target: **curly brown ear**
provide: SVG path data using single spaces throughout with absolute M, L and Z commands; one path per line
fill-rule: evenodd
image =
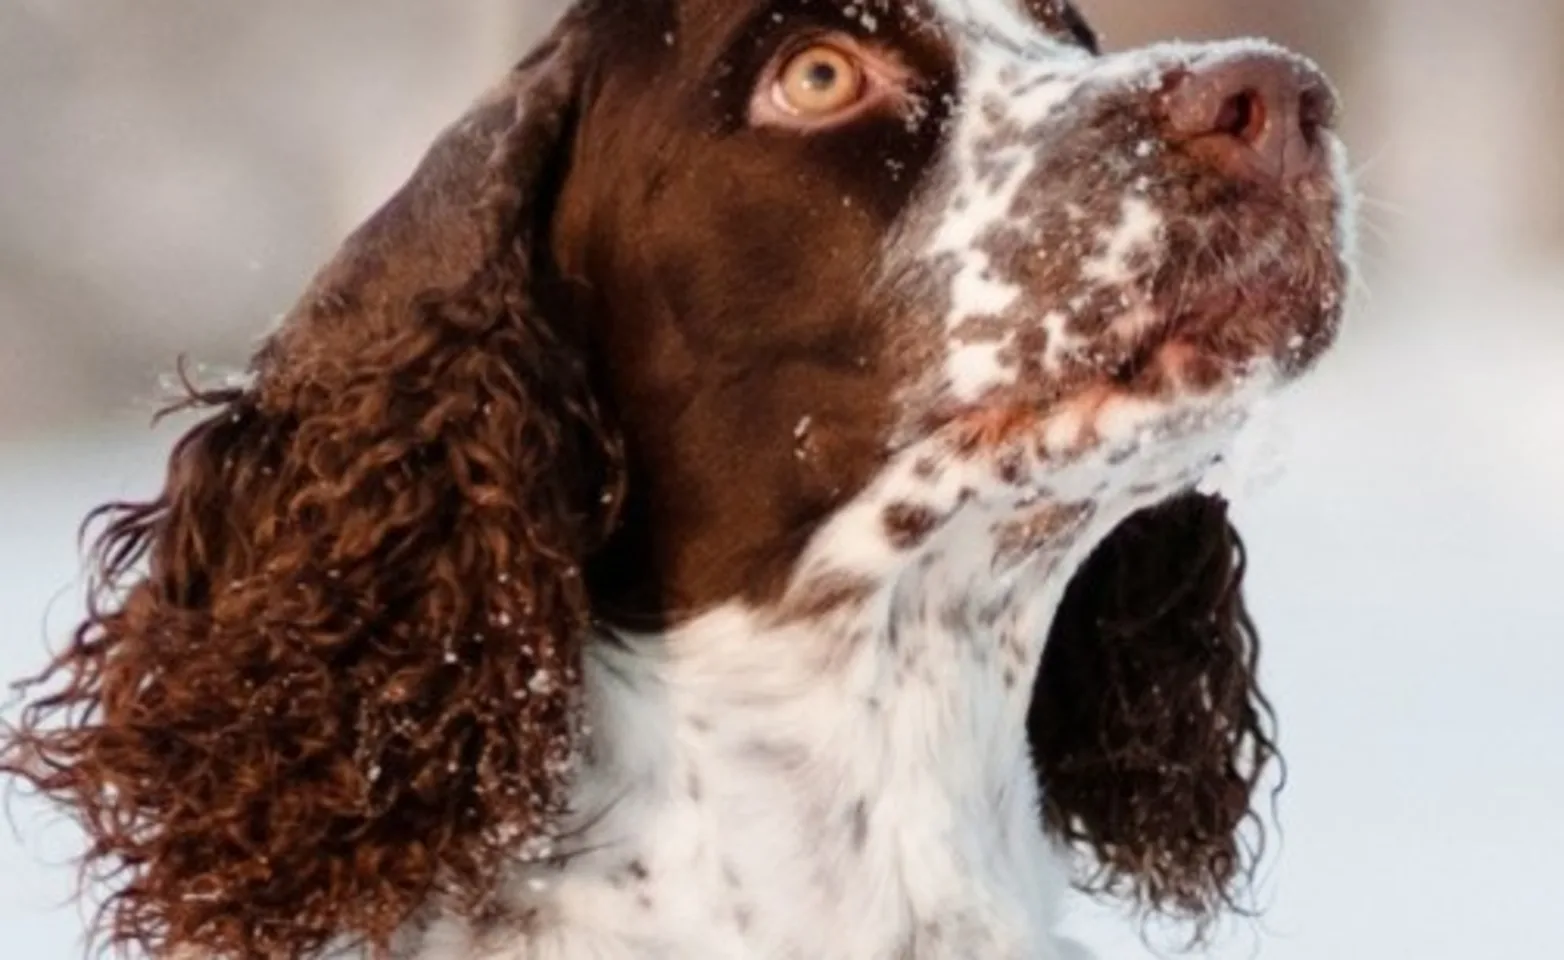
M 1192 493 L 1134 515 L 1102 543 L 1071 582 L 1048 640 L 1027 722 L 1042 789 L 1046 823 L 1054 834 L 1089 851 L 1100 869 L 1087 888 L 1131 897 L 1147 908 L 1195 921 L 1198 939 L 1221 907 L 1243 909 L 1237 896 L 1255 866 L 1241 829 L 1251 817 L 1251 798 L 1275 752 L 1272 711 L 1257 683 L 1258 638 L 1241 599 L 1244 550 L 1222 499 Z
M 400 925 L 436 892 L 481 900 L 507 854 L 545 833 L 559 810 L 575 743 L 578 658 L 588 614 L 579 568 L 610 522 L 618 481 L 617 443 L 598 422 L 578 332 L 542 320 L 531 296 L 534 245 L 582 72 L 575 28 L 568 18 L 545 45 L 438 141 L 407 185 L 348 242 L 252 363 L 253 387 L 191 394 L 185 405 L 211 411 L 177 445 L 159 498 L 101 507 L 90 613 L 48 671 L 27 686 L 31 703 L 0 744 L 0 766 L 66 809 L 88 832 L 87 878 L 107 885 L 100 932 L 114 946 L 215 957 L 306 957 L 354 941 L 382 950 Z

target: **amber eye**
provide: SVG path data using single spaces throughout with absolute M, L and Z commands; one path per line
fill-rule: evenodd
M 778 75 L 773 95 L 777 106 L 788 113 L 805 118 L 817 118 L 834 114 L 854 105 L 863 96 L 866 84 L 864 70 L 856 58 L 835 46 L 820 44 L 808 48 L 788 59 Z

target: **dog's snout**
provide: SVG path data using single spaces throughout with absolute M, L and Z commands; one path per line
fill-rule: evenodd
M 1268 54 L 1253 54 L 1180 71 L 1170 76 L 1165 86 L 1166 136 L 1188 153 L 1228 175 L 1283 184 L 1317 172 L 1327 164 L 1322 134 L 1335 123 L 1336 100 L 1323 76 L 1292 58 Z

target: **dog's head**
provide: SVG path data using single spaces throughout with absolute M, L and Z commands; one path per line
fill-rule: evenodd
M 579 654 L 593 624 L 664 628 L 725 603 L 806 616 L 895 571 L 945 517 L 893 496 L 871 543 L 842 544 L 836 519 L 904 479 L 970 501 L 1032 503 L 1060 477 L 1091 478 L 1085 498 L 1162 483 L 1171 450 L 1209 449 L 1254 395 L 1305 371 L 1333 338 L 1348 277 L 1347 220 L 1330 90 L 1301 59 L 1260 44 L 1176 46 L 1103 56 L 1076 8 L 1061 0 L 582 0 L 528 59 L 441 137 L 404 189 L 355 234 L 255 358 L 251 386 L 191 396 L 214 412 L 182 438 L 156 500 L 105 507 L 94 605 L 0 759 L 80 817 L 111 887 L 108 933 L 154 950 L 192 944 L 221 956 L 300 955 L 344 936 L 380 942 L 442 887 L 481 901 L 506 857 L 560 814 L 577 741 Z M 1123 524 L 1075 576 L 1049 639 L 1029 724 L 1051 828 L 1095 852 L 1106 883 L 1152 905 L 1201 916 L 1226 897 L 1242 864 L 1234 834 L 1270 749 L 1239 586 L 1241 555 L 1221 502 L 1183 492 Z M 1183 484 L 1210 461 L 1173 455 Z

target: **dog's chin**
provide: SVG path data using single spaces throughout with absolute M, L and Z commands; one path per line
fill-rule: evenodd
M 1148 303 L 1142 310 L 1151 318 L 1137 325 L 1136 334 L 1093 363 L 1095 369 L 1080 372 L 1080 386 L 1066 395 L 1107 391 L 1143 400 L 1194 398 L 1241 389 L 1259 371 L 1270 372 L 1287 381 L 1305 372 L 1332 343 L 1340 320 L 1342 297 L 1340 285 L 1332 279 L 1311 284 L 1294 284 L 1282 270 L 1256 270 L 1243 278 L 1225 277 L 1220 284 L 1179 284 L 1179 294 Z
M 1034 368 L 1020 378 L 958 407 L 945 407 L 924 422 L 926 432 L 941 436 L 963 456 L 1010 458 L 1018 449 L 1046 461 L 1069 462 L 1097 451 L 1116 461 L 1128 450 L 1144 449 L 1147 436 L 1174 438 L 1199 434 L 1212 417 L 1227 418 L 1260 396 L 1280 388 L 1308 371 L 1334 341 L 1342 310 L 1345 275 L 1327 268 L 1299 270 L 1299 262 L 1317 265 L 1336 262 L 1312 247 L 1290 247 L 1285 256 L 1228 259 L 1226 270 L 1200 273 L 1193 264 L 1164 264 L 1125 286 L 1125 311 L 1110 323 L 1091 346 L 1062 356 L 1052 369 Z
M 1097 451 L 1113 458 L 1143 445 L 1148 437 L 1198 434 L 1211 417 L 1228 417 L 1240 412 L 1247 398 L 1268 392 L 1295 378 L 1328 343 L 1317 343 L 1328 324 L 1321 316 L 1294 317 L 1232 312 L 1236 305 L 1226 298 L 1186 301 L 1181 310 L 1144 327 L 1136 339 L 1071 370 L 1067 376 L 1046 384 L 1022 385 L 993 393 L 947 417 L 942 430 L 958 450 L 970 455 L 1002 455 L 1021 447 L 1042 459 L 1066 463 Z

